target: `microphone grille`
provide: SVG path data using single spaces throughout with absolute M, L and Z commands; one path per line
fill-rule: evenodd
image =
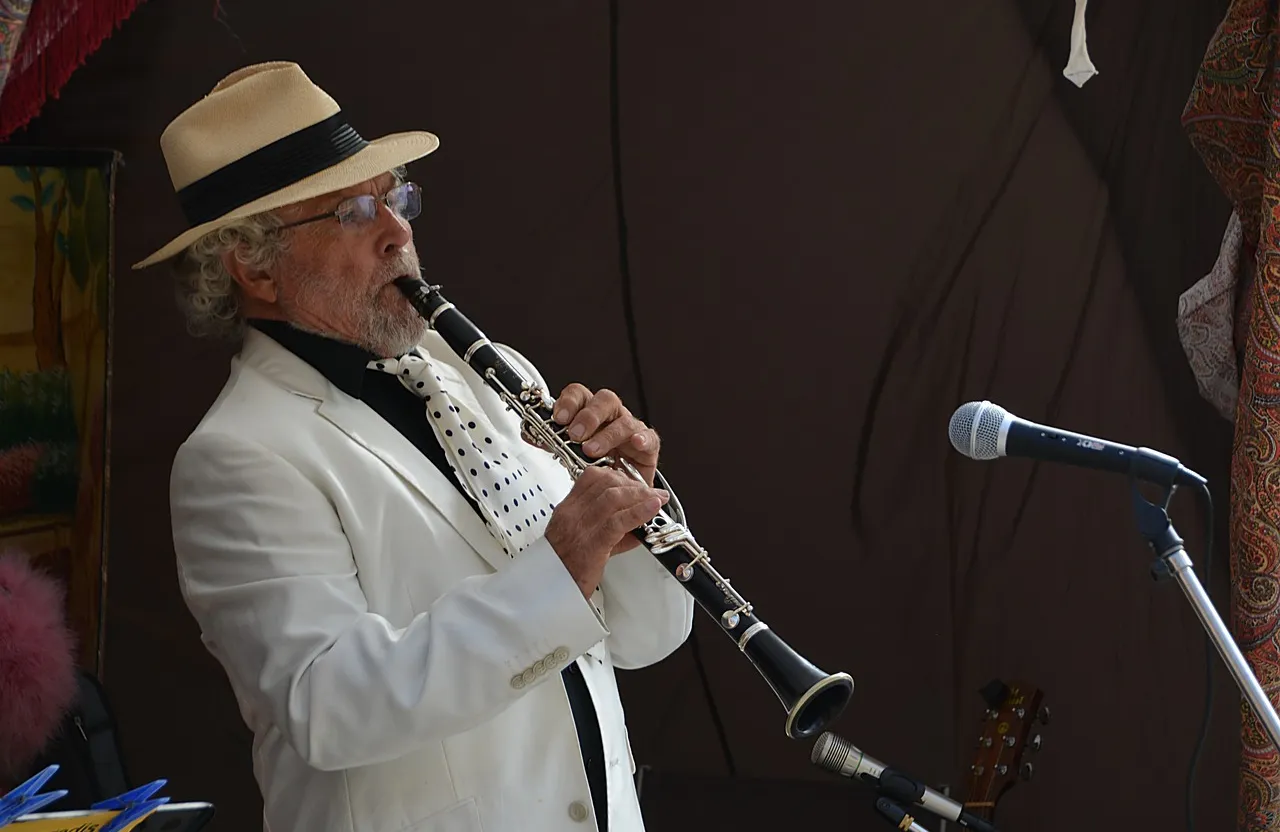
M 990 460 L 1000 456 L 999 447 L 1000 429 L 1009 414 L 1002 407 L 988 401 L 966 403 L 956 410 L 951 418 L 948 431 L 951 444 L 960 453 L 974 460 Z
M 854 747 L 834 734 L 825 731 L 819 738 L 814 747 L 811 754 L 811 762 L 829 771 L 836 772 L 841 772 Z

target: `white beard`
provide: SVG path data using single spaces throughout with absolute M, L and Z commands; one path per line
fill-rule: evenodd
M 296 291 L 280 293 L 278 303 L 286 319 L 295 327 L 326 337 L 336 337 L 353 343 L 380 357 L 394 357 L 402 355 L 421 342 L 430 327 L 394 286 L 380 282 L 373 294 L 357 292 L 351 282 L 336 274 L 314 273 L 290 282 Z M 417 271 L 416 257 L 405 257 L 413 263 L 401 263 L 388 270 L 388 276 Z M 321 328 L 305 322 L 325 319 L 345 322 L 344 331 L 339 332 L 330 327 Z M 323 309 L 328 315 L 318 315 Z

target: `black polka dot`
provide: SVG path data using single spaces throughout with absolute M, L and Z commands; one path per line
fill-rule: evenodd
M 486 444 L 492 444 L 492 440 L 490 438 L 486 437 L 485 436 L 484 440 Z
M 504 477 L 504 484 L 510 485 L 510 478 Z
M 476 423 L 472 422 L 474 421 L 469 421 L 467 424 L 468 428 L 473 429 L 476 427 Z
M 384 370 L 385 368 L 385 364 L 383 363 L 377 363 L 376 367 L 380 370 Z
M 504 513 L 509 513 L 509 505 L 504 503 L 503 508 Z
M 488 494 L 487 489 L 482 489 L 482 495 L 486 497 L 488 496 Z
M 424 382 L 417 382 L 416 384 L 416 388 L 420 389 L 424 387 Z
M 471 467 L 470 472 L 472 476 L 477 476 L 478 474 L 476 469 L 472 468 Z
M 545 517 L 546 515 L 547 517 L 545 509 L 540 509 L 541 516 Z
M 517 531 L 521 531 L 521 525 L 517 524 L 515 527 L 516 532 Z
M 450 438 L 453 434 L 452 430 L 446 429 L 446 436 L 450 436 Z
M 495 481 L 494 485 L 495 491 L 500 491 L 501 489 L 501 484 Z
M 465 450 L 463 449 L 458 449 L 458 454 L 461 456 L 465 456 Z
M 434 417 L 438 419 L 442 417 L 439 411 L 435 411 L 433 414 Z
M 408 375 L 410 374 L 410 370 L 409 369 L 405 369 L 402 374 L 407 376 Z
M 509 458 L 507 454 L 504 451 L 503 453 L 502 451 L 501 456 L 505 459 Z

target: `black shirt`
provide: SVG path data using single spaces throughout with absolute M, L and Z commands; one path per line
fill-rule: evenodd
M 367 368 L 368 363 L 378 357 L 355 345 L 305 332 L 281 321 L 252 319 L 248 322 L 305 361 L 346 394 L 364 402 L 403 435 L 440 470 L 483 518 L 480 509 L 451 470 L 444 451 L 425 417 L 423 402 L 391 374 Z M 570 663 L 562 674 L 576 727 L 600 832 L 607 831 L 607 813 L 605 763 L 597 716 L 588 690 L 576 663 Z

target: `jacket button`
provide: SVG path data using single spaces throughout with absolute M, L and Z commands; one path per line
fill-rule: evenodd
M 526 686 L 522 674 L 517 674 L 510 679 L 510 684 L 514 689 L 519 690 Z
M 583 822 L 589 817 L 589 811 L 586 805 L 580 801 L 574 801 L 569 806 L 569 815 L 572 820 L 576 822 Z
M 526 669 L 521 675 L 525 684 L 531 684 L 536 680 L 536 675 L 532 669 Z
M 564 662 L 568 660 L 569 654 L 567 648 L 563 647 L 559 647 L 553 652 L 554 657 L 557 662 Z

